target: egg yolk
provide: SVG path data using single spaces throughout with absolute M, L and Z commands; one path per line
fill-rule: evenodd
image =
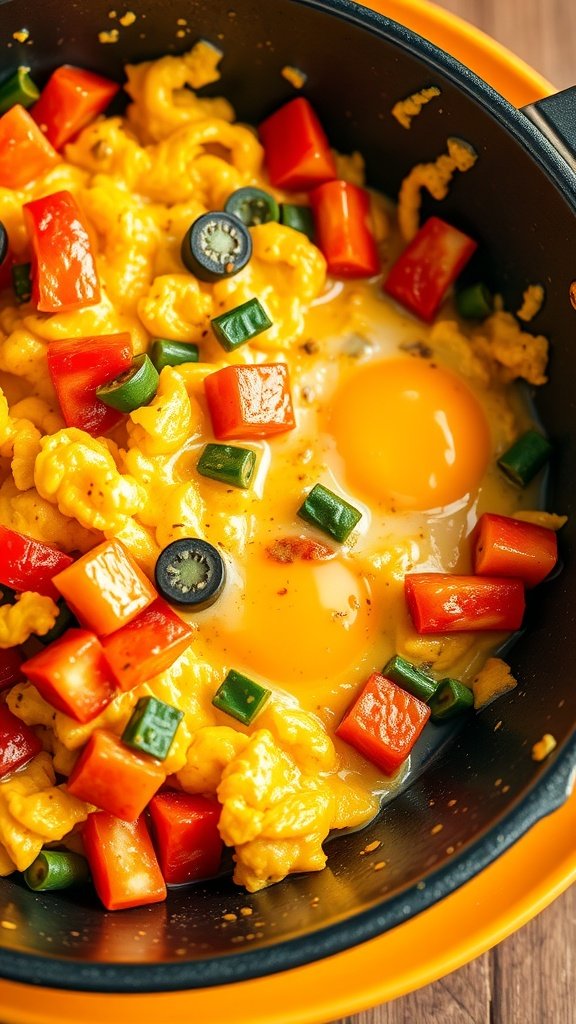
M 487 467 L 490 450 L 489 428 L 480 404 L 467 385 L 451 372 L 425 361 L 411 357 L 386 361 L 364 367 L 353 375 L 337 392 L 331 414 L 330 428 L 351 486 L 368 501 L 382 502 L 399 509 L 424 510 L 447 505 L 463 497 L 477 488 Z
M 316 561 L 300 561 L 284 564 L 273 561 L 262 551 L 252 553 L 244 583 L 241 606 L 237 615 L 228 613 L 217 624 L 220 655 L 234 665 L 260 674 L 272 682 L 295 685 L 301 683 L 308 687 L 311 682 L 330 682 L 358 664 L 366 653 L 375 631 L 375 617 L 372 613 L 370 590 L 364 578 L 340 560 Z

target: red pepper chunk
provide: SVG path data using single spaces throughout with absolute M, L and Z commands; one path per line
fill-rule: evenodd
M 337 180 L 320 185 L 310 193 L 310 201 L 314 214 L 317 244 L 326 259 L 329 272 L 338 276 L 350 278 L 371 277 L 379 272 L 380 263 L 375 239 L 369 224 L 370 200 L 366 190 L 348 182 Z
M 96 546 L 76 561 L 67 569 L 55 578 L 56 587 L 83 626 L 100 636 L 105 636 L 124 626 L 155 601 L 158 595 L 151 583 L 119 541 L 108 541 Z
M 82 835 L 83 843 L 95 889 L 103 905 L 110 911 L 127 909 L 163 901 L 168 895 L 144 818 L 140 816 L 135 822 L 126 822 L 104 812 L 90 814 L 85 824 Z
M 19 647 L 11 647 L 6 649 L 0 649 L 0 693 L 8 689 L 21 680 L 23 675 L 21 667 L 23 660 Z
M 265 150 L 265 161 L 271 185 L 291 190 L 306 190 L 336 177 L 336 164 L 323 129 L 310 103 L 304 97 L 299 97 L 284 105 L 259 125 L 259 134 Z
M 114 335 L 63 339 L 49 343 L 47 356 L 49 373 L 67 426 L 80 428 L 95 437 L 106 433 L 123 418 L 121 413 L 100 401 L 96 395 L 96 389 L 103 384 L 110 382 L 129 368 L 132 362 L 132 344 L 128 332 Z
M 54 576 L 70 566 L 74 561 L 71 556 L 50 545 L 42 543 L 0 525 L 0 584 L 19 592 L 32 591 L 57 600 L 59 593 L 52 581 Z
M 20 189 L 39 177 L 57 163 L 60 158 L 50 143 L 45 137 L 27 110 L 21 104 L 16 104 L 0 118 L 0 186 L 12 189 Z
M 138 818 L 164 781 L 166 774 L 158 762 L 147 755 L 141 755 L 125 746 L 116 735 L 97 729 L 91 736 L 74 767 L 66 786 L 71 794 L 125 821 L 133 821 Z
M 240 438 L 265 437 L 294 429 L 295 423 L 290 391 L 287 365 L 281 363 L 251 365 L 230 365 L 205 377 L 204 387 L 215 437 L 223 440 Z
M 126 625 L 102 639 L 105 656 L 118 685 L 122 690 L 127 691 L 167 670 L 188 647 L 194 632 L 170 607 L 162 598 L 158 599 Z
M 495 577 L 463 576 L 439 573 L 414 573 L 405 577 L 405 593 L 409 611 L 416 630 L 421 634 L 427 634 L 493 630 L 514 631 L 521 627 L 525 606 L 524 584 L 521 580 Z
M 481 516 L 472 536 L 472 543 L 475 573 L 482 576 L 492 576 L 513 577 L 522 580 L 527 587 L 535 586 L 548 576 L 556 564 L 558 556 L 557 538 L 554 531 L 526 522 L 509 517 L 486 513 Z
M 21 670 L 35 686 L 43 698 L 55 708 L 83 724 L 90 721 L 102 712 L 115 696 L 116 687 L 101 644 L 94 634 L 82 629 L 69 629 L 61 637 L 24 663 Z
M 375 672 L 370 677 L 356 700 L 336 730 L 336 735 L 352 746 L 388 775 L 393 774 L 407 758 L 430 716 L 431 710 L 426 704 L 398 686 L 393 681 Z
M 477 248 L 477 243 L 467 235 L 437 217 L 430 217 L 394 264 L 384 285 L 384 291 L 402 305 L 426 322 L 433 320 L 450 286 L 458 276 Z
M 150 802 L 149 808 L 159 863 L 165 881 L 170 884 L 184 883 L 213 876 L 219 868 L 223 844 L 218 828 L 221 807 L 217 800 L 198 795 L 167 791 L 159 793 Z
M 32 300 L 40 312 L 57 313 L 73 311 L 97 304 L 101 297 L 99 281 L 87 223 L 76 201 L 69 191 L 64 190 L 23 204 L 25 222 L 33 248 L 33 287 Z
M 40 97 L 30 110 L 31 115 L 53 147 L 58 151 L 75 135 L 92 120 L 104 111 L 118 91 L 120 87 L 117 83 L 88 71 L 69 65 L 64 65 L 54 71 L 43 90 Z
M 42 750 L 42 744 L 32 729 L 13 714 L 6 705 L 0 703 L 0 779 L 22 767 L 26 764 Z

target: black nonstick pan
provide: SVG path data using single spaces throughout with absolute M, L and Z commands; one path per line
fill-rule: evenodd
M 208 90 L 231 98 L 240 119 L 254 124 L 295 94 L 279 72 L 287 64 L 307 71 L 306 95 L 314 104 L 333 144 L 343 153 L 358 149 L 366 158 L 369 183 L 394 197 L 403 176 L 416 163 L 438 156 L 448 135 L 466 138 L 480 155 L 474 175 L 460 175 L 442 206 L 442 216 L 479 240 L 490 279 L 514 310 L 528 283 L 543 282 L 547 298 L 537 329 L 551 340 L 550 382 L 538 393 L 538 411 L 556 448 L 549 483 L 549 507 L 570 517 L 562 535 L 563 571 L 539 590 L 530 604 L 527 629 L 507 656 L 520 683 L 517 689 L 423 749 L 408 784 L 366 830 L 331 841 L 326 871 L 298 876 L 241 901 L 263 925 L 250 945 L 233 944 L 234 928 L 221 929 L 222 916 L 239 896 L 228 875 L 170 895 L 166 904 L 109 915 L 88 895 L 31 893 L 11 878 L 0 881 L 0 907 L 11 904 L 24 924 L 15 931 L 0 931 L 0 976 L 34 984 L 106 992 L 158 991 L 229 983 L 294 967 L 329 955 L 370 938 L 422 911 L 478 873 L 567 797 L 576 769 L 576 502 L 576 312 L 569 295 L 576 274 L 576 88 L 519 112 L 456 60 L 403 27 L 347 0 L 137 0 L 138 30 L 123 33 L 117 45 L 99 44 L 98 33 L 110 27 L 108 0 L 7 0 L 0 4 L 0 46 L 6 71 L 26 62 L 40 84 L 55 66 L 71 62 L 120 79 L 123 64 L 183 50 L 199 35 L 210 39 L 223 48 L 222 80 Z M 388 114 L 395 101 L 430 84 L 439 85 L 443 98 L 406 132 Z M 374 872 L 360 853 L 372 839 L 385 837 L 386 872 Z M 547 731 L 555 736 L 558 746 L 546 761 L 537 764 L 530 756 L 531 745 Z M 140 961 L 142 929 L 158 938 L 155 960 Z M 183 41 L 174 33 L 177 18 L 185 17 L 193 33 Z M 33 46 L 16 47 L 12 33 L 26 26 Z

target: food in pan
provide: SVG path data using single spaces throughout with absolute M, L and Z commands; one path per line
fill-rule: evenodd
M 513 688 L 515 682 L 497 650 L 522 625 L 528 589 L 540 585 L 556 565 L 559 518 L 538 510 L 550 446 L 515 381 L 544 384 L 548 342 L 524 329 L 474 275 L 475 240 L 437 213 L 422 220 L 421 189 L 442 200 L 455 173 L 474 175 L 476 156 L 470 144 L 451 138 L 437 162 L 416 167 L 400 191 L 398 208 L 364 185 L 362 157 L 334 153 L 310 101 L 298 94 L 254 129 L 237 123 L 229 101 L 197 94 L 217 73 L 218 51 L 202 41 L 188 54 L 127 67 L 125 115 L 104 115 L 119 86 L 78 68 L 59 68 L 39 94 L 22 68 L 0 90 L 0 285 L 0 687 L 0 874 L 20 871 L 35 890 L 92 882 L 106 908 L 119 909 L 165 899 L 166 885 L 192 882 L 218 872 L 224 847 L 233 848 L 235 882 L 254 892 L 295 872 L 322 869 L 328 833 L 363 826 L 406 778 L 419 736 Z

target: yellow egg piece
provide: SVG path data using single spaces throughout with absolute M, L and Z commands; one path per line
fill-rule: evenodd
M 337 392 L 333 406 L 330 426 L 351 487 L 368 501 L 383 503 L 398 509 L 423 510 L 445 506 L 462 498 L 478 486 L 487 467 L 490 449 L 489 428 L 480 403 L 466 384 L 455 375 L 433 363 L 413 358 L 400 358 L 365 366 L 354 374 Z
M 233 665 L 262 676 L 270 681 L 297 688 L 300 683 L 307 688 L 312 681 L 327 683 L 355 666 L 362 658 L 374 635 L 375 625 L 369 586 L 364 577 L 338 557 L 324 561 L 295 561 L 289 564 L 274 562 L 262 549 L 251 556 L 244 583 L 243 598 L 237 615 L 224 614 L 219 622 L 214 621 L 209 628 L 217 634 L 221 653 Z

